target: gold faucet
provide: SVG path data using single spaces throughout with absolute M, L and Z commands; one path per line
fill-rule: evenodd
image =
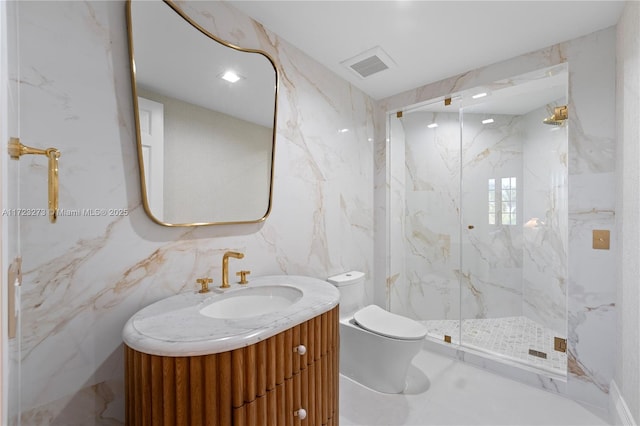
M 230 256 L 237 259 L 241 259 L 244 257 L 244 253 L 229 251 L 224 253 L 222 263 L 222 284 L 219 288 L 229 288 L 230 286 L 228 280 L 228 260 Z

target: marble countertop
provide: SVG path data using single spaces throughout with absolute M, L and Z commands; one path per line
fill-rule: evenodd
M 312 277 L 280 275 L 282 276 L 266 276 L 253 278 L 247 286 L 233 285 L 228 291 L 215 289 L 205 295 L 197 292 L 182 293 L 159 301 L 140 310 L 129 319 L 123 330 L 123 340 L 132 349 L 149 354 L 163 356 L 196 356 L 223 352 L 254 344 L 334 308 L 339 303 L 339 290 L 329 283 Z M 301 299 L 281 310 L 263 315 L 234 319 L 216 319 L 202 315 L 199 311 L 221 295 L 257 286 L 285 285 L 297 288 L 303 292 Z

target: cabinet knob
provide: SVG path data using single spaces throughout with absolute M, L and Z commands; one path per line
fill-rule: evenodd
M 300 345 L 294 348 L 294 352 L 296 352 L 301 356 L 305 354 L 307 350 L 305 346 L 304 345 Z
M 297 416 L 302 420 L 306 418 L 307 414 L 306 410 L 302 408 L 300 408 L 300 409 L 294 412 L 294 416 Z

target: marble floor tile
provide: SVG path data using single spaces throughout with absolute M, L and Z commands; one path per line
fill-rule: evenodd
M 609 425 L 607 413 L 593 407 L 584 406 L 568 398 L 500 376 L 466 363 L 424 350 L 414 358 L 409 372 L 407 389 L 404 394 L 393 395 L 380 393 L 367 388 L 341 375 L 340 380 L 340 426 L 397 426 L 458 425 L 547 425 L 551 426 L 586 425 Z
M 422 322 L 428 329 L 428 336 L 441 342 L 445 334 L 451 336 L 452 344 L 460 344 L 461 339 L 464 346 L 483 351 L 562 376 L 566 376 L 566 368 L 567 362 L 566 353 L 554 351 L 554 336 L 566 337 L 524 316 L 478 319 L 466 319 L 462 321 L 462 337 L 460 332 L 459 321 L 455 320 L 427 320 Z M 529 354 L 530 349 L 547 354 L 545 359 Z

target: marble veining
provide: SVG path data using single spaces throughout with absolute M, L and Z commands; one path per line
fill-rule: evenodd
M 25 272 L 22 289 L 23 350 L 13 354 L 22 361 L 21 405 L 24 422 L 31 424 L 120 424 L 123 420 L 121 327 L 141 307 L 194 287 L 195 278 L 207 275 L 219 277 L 219 258 L 226 249 L 243 250 L 254 274 L 300 274 L 323 278 L 352 268 L 367 272 L 367 297 L 383 305 L 390 294 L 414 316 L 433 312 L 441 317 L 457 318 L 457 304 L 445 303 L 421 311 L 422 301 L 444 292 L 448 301 L 460 297 L 447 275 L 430 289 L 415 281 L 410 286 L 398 272 L 404 256 L 387 257 L 387 246 L 397 251 L 385 228 L 400 221 L 394 209 L 405 204 L 404 194 L 387 192 L 391 182 L 405 178 L 396 172 L 387 179 L 386 111 L 555 64 L 569 62 L 571 109 L 576 112 L 569 122 L 570 150 L 564 162 L 569 168 L 569 214 L 568 282 L 555 284 L 567 288 L 569 354 L 576 361 L 568 376 L 568 395 L 601 406 L 613 369 L 613 358 L 601 348 L 615 346 L 615 291 L 613 284 L 615 251 L 594 253 L 588 246 L 590 229 L 610 229 L 614 223 L 614 78 L 615 30 L 609 29 L 479 69 L 376 102 L 311 60 L 308 56 L 224 2 L 179 2 L 197 22 L 235 44 L 267 51 L 275 58 L 282 76 L 279 98 L 273 210 L 266 222 L 253 226 L 190 230 L 166 229 L 151 223 L 141 208 L 123 2 L 8 2 L 18 8 L 19 56 L 14 68 L 21 70 L 13 79 L 21 110 L 19 133 L 26 145 L 52 145 L 61 149 L 60 174 L 61 208 L 130 208 L 128 218 L 62 218 L 53 226 L 40 218 L 22 218 L 18 237 L 10 230 L 10 243 L 20 242 Z M 20 165 L 20 208 L 46 207 L 46 171 L 37 160 L 29 159 Z M 449 248 L 441 230 L 434 230 L 441 254 L 455 260 L 461 251 L 452 235 Z M 449 204 L 456 201 L 450 194 L 442 199 Z M 352 131 L 338 134 L 336 129 L 347 127 Z
M 373 100 L 324 68 L 290 44 L 224 2 L 179 1 L 179 5 L 201 25 L 233 44 L 267 51 L 277 62 L 280 79 L 272 212 L 266 221 L 258 224 L 182 229 L 159 227 L 146 216 L 142 208 L 134 126 L 124 1 L 92 2 L 61 1 L 53 3 L 15 2 L 20 52 L 14 84 L 18 86 L 21 115 L 19 135 L 27 145 L 60 148 L 60 207 L 66 209 L 125 208 L 127 217 L 60 217 L 54 226 L 41 217 L 22 217 L 17 238 L 24 257 L 22 295 L 22 339 L 13 355 L 22 362 L 20 402 L 24 421 L 30 424 L 117 424 L 124 421 L 123 394 L 122 330 L 128 319 L 143 307 L 176 294 L 196 290 L 196 278 L 211 276 L 219 286 L 222 254 L 229 249 L 244 252 L 245 260 L 231 263 L 230 275 L 241 269 L 250 269 L 253 277 L 264 275 L 303 275 L 321 279 L 353 268 L 366 272 L 369 298 L 373 279 L 373 145 L 369 140 L 374 134 Z M 21 208 L 46 207 L 46 168 L 39 159 L 25 159 L 19 169 Z M 351 132 L 337 134 L 338 129 L 347 127 Z
M 230 290 L 213 290 L 208 293 L 202 294 L 196 291 L 180 294 L 164 299 L 144 308 L 129 319 L 123 330 L 123 340 L 130 347 L 140 352 L 162 356 L 196 356 L 223 352 L 254 344 L 330 310 L 338 304 L 339 294 L 337 288 L 324 281 L 310 277 L 279 275 L 253 278 L 245 287 L 235 283 Z M 289 306 L 277 311 L 247 318 L 227 319 L 210 318 L 199 313 L 204 307 L 227 295 L 238 294 L 246 290 L 266 286 L 290 286 L 302 291 L 302 298 Z

